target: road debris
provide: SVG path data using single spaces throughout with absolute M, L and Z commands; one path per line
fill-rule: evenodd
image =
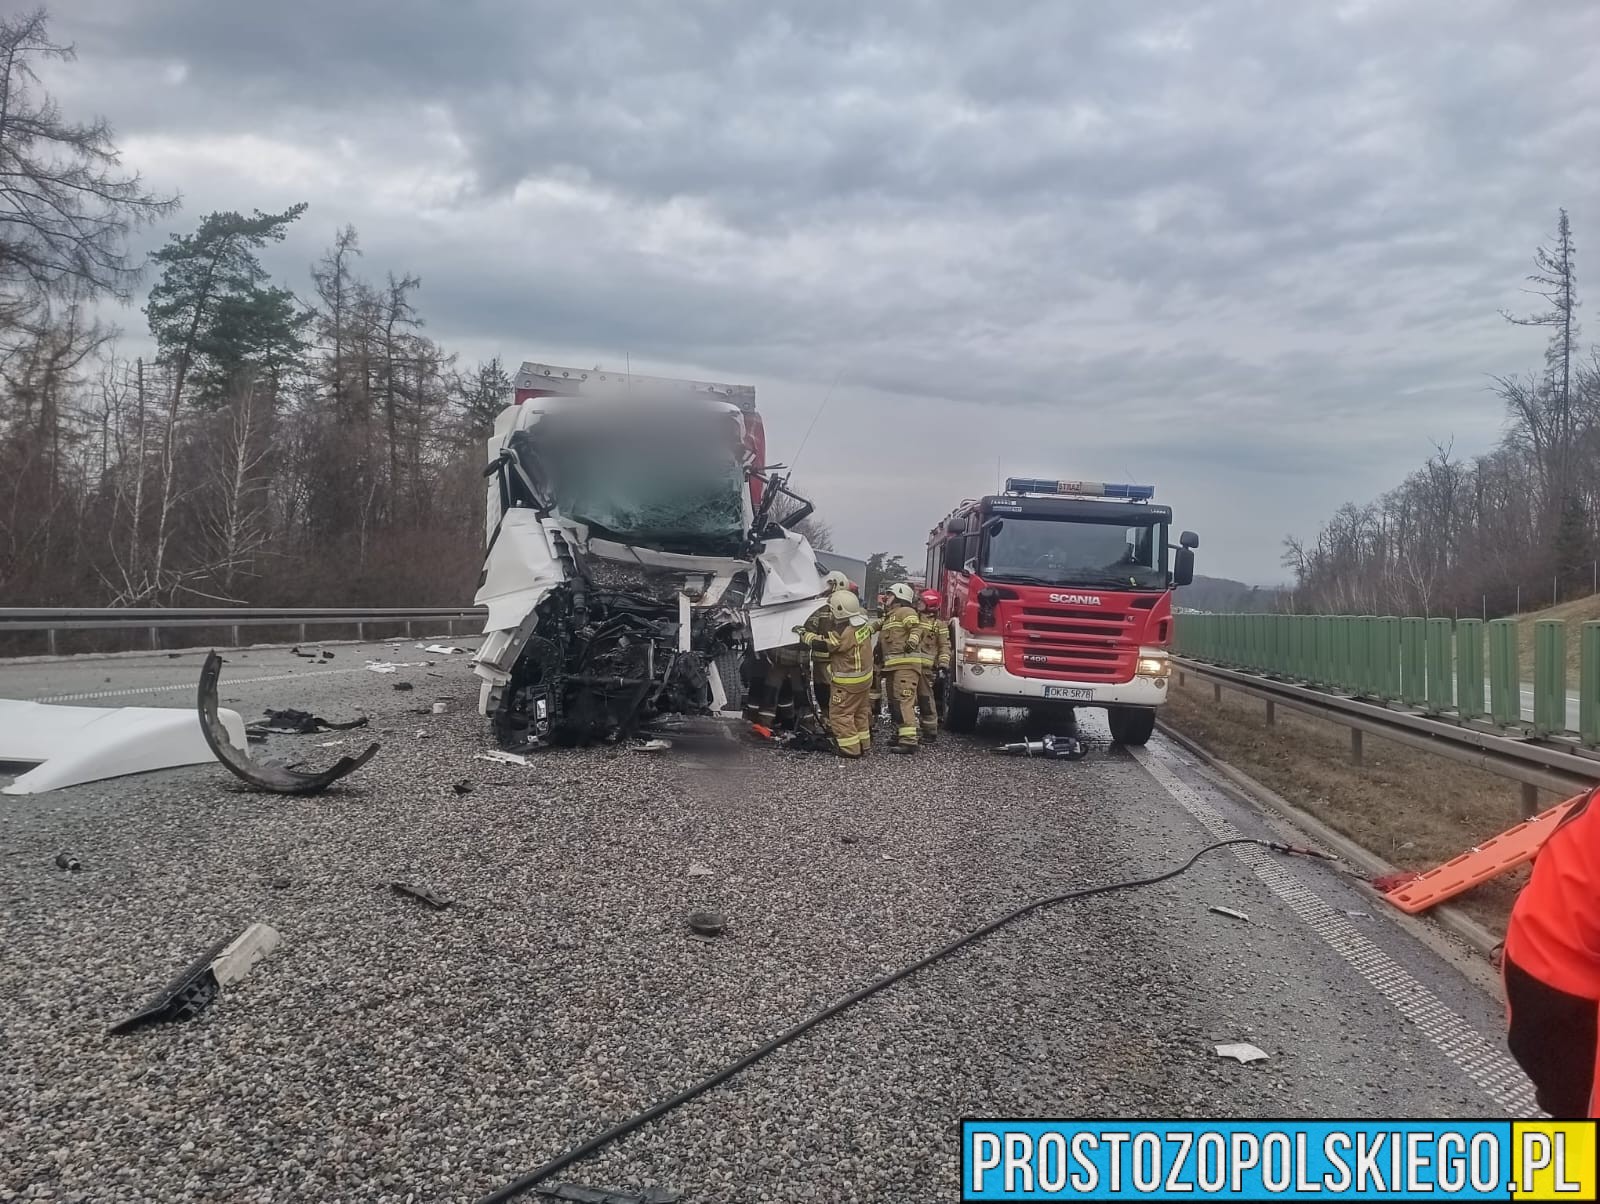
M 263 884 L 274 890 L 281 890 L 289 888 L 291 884 L 291 880 L 285 876 L 277 876 L 264 880 Z
M 292 655 L 304 659 L 317 659 L 317 653 L 303 651 L 297 646 L 290 650 Z
M 209 654 L 202 670 L 199 688 L 198 707 L 203 735 L 215 758 L 242 780 L 258 789 L 284 794 L 305 795 L 320 793 L 333 783 L 364 765 L 380 748 L 375 742 L 356 757 L 341 757 L 328 769 L 318 772 L 305 772 L 273 764 L 259 764 L 252 760 L 248 750 L 233 747 L 219 721 L 217 706 L 217 686 L 223 659 L 214 651 Z
M 393 881 L 390 885 L 393 892 L 404 897 L 409 897 L 425 904 L 435 910 L 443 910 L 451 906 L 451 902 L 427 888 Z
M 453 646 L 438 644 L 426 645 L 419 643 L 414 646 L 419 650 L 432 654 L 443 655 L 463 653 L 469 650 Z
M 400 681 L 393 684 L 392 688 L 396 691 L 406 692 L 415 689 L 412 683 L 405 681 Z
M 54 863 L 60 869 L 78 873 L 82 868 L 80 861 L 69 853 L 63 852 L 56 856 Z
M 594 1189 L 571 1184 L 534 1185 L 532 1190 L 535 1196 L 564 1204 L 677 1204 L 681 1199 L 681 1193 L 673 1190 L 647 1186 L 641 1193 L 633 1193 L 617 1189 Z
M 688 924 L 692 931 L 701 936 L 708 937 L 715 937 L 721 935 L 725 928 L 725 921 L 721 913 L 714 911 L 696 911 L 688 916 Z
M 365 667 L 369 671 L 382 674 L 391 674 L 397 671 L 396 665 L 392 663 L 375 661 L 368 661 Z
M 691 862 L 687 872 L 687 877 L 707 877 L 714 876 L 714 871 L 709 867 L 699 862 Z
M 669 751 L 673 746 L 671 741 L 659 738 L 651 738 L 638 747 L 638 751 L 645 752 Z
M 290 734 L 295 735 L 318 734 L 329 731 L 344 731 L 366 726 L 369 718 L 363 716 L 348 722 L 329 721 L 311 713 L 295 709 L 268 709 L 264 711 L 265 719 L 256 721 L 247 727 L 247 734 L 253 736 L 273 734 Z
M 250 925 L 212 961 L 211 970 L 219 986 L 228 986 L 243 979 L 257 962 L 275 950 L 281 942 L 281 935 L 268 924 L 257 922 Z
M 220 987 L 212 968 L 212 963 L 230 943 L 223 939 L 214 945 L 153 995 L 137 1012 L 112 1026 L 108 1033 L 112 1035 L 122 1035 L 151 1024 L 189 1020 L 195 1017 L 212 1003 L 220 992 Z
M 243 979 L 257 962 L 272 952 L 281 942 L 281 936 L 265 923 L 252 923 L 238 938 L 218 942 L 152 996 L 140 1010 L 112 1027 L 110 1033 L 118 1036 L 150 1024 L 192 1019 L 215 1001 L 223 986 L 230 985 Z
M 447 703 L 441 701 L 437 701 L 432 704 L 431 713 L 437 715 L 443 714 L 447 713 L 448 707 Z
M 1269 1055 L 1255 1045 L 1247 1043 L 1232 1043 L 1214 1045 L 1215 1054 L 1221 1057 L 1234 1059 L 1243 1064 L 1269 1059 Z
M 528 759 L 525 755 L 498 750 L 487 751 L 474 754 L 474 759 L 521 766 L 525 767 L 529 765 Z
M 1208 907 L 1208 911 L 1233 918 L 1249 923 L 1251 918 L 1246 914 L 1228 907 L 1217 905 Z
M 1088 746 L 1073 735 L 1057 736 L 1047 735 L 1038 740 L 1026 740 L 998 746 L 994 751 L 1003 755 L 1033 757 L 1056 760 L 1075 761 L 1084 759 L 1088 752 Z
M 19 762 L 27 766 L 0 793 L 15 795 L 32 794 L 147 771 L 209 762 L 214 755 L 207 735 L 193 713 L 185 709 L 165 707 L 92 707 L 0 699 L 0 762 Z M 244 723 L 235 710 L 223 709 L 215 712 L 216 738 L 244 752 L 248 743 Z
M 460 796 L 472 793 L 475 788 L 473 784 L 470 780 L 463 779 L 455 782 L 452 787 L 455 793 Z

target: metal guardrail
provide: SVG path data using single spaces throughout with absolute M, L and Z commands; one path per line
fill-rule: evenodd
M 1570 715 L 1567 675 L 1567 625 L 1559 621 L 1535 622 L 1531 716 L 1524 716 L 1522 671 L 1516 619 L 1490 621 L 1356 616 L 1181 614 L 1176 618 L 1173 650 L 1180 655 L 1222 667 L 1416 709 L 1430 715 L 1491 724 L 1505 731 L 1550 738 L 1572 730 L 1585 748 L 1600 748 L 1600 621 L 1580 624 L 1580 664 L 1575 721 Z
M 415 622 L 445 622 L 449 635 L 455 635 L 455 622 L 482 621 L 487 612 L 483 607 L 446 608 L 434 607 L 402 608 L 297 608 L 271 609 L 236 607 L 210 608 L 0 608 L 0 636 L 12 632 L 45 632 L 49 653 L 56 654 L 58 631 L 147 631 L 150 649 L 160 650 L 160 631 L 171 628 L 228 628 L 234 645 L 240 645 L 240 629 L 248 626 L 298 628 L 300 641 L 307 641 L 310 627 L 354 627 L 356 639 L 364 639 L 367 625 L 401 627 L 409 637 Z

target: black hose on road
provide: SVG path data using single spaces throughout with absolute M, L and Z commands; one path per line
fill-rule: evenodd
M 1150 877 L 1120 881 L 1044 897 L 1028 903 L 960 937 L 923 958 L 874 981 L 794 1026 L 677 1094 L 638 1113 L 477 1201 L 476 1204 L 503 1204 L 631 1132 L 676 1109 L 770 1055 L 824 1021 L 997 930 L 1029 914 L 1062 903 L 1115 892 L 1152 886 L 1182 875 L 1209 853 L 1231 846 L 1258 845 L 1281 853 L 1336 860 L 1328 855 L 1312 849 L 1264 839 L 1242 837 L 1218 841 L 1204 847 L 1175 868 Z

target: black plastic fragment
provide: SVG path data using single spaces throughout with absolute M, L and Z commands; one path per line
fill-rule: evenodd
M 397 691 L 410 691 L 414 689 L 413 683 L 402 681 L 394 683 L 392 688 Z
M 295 709 L 274 710 L 269 708 L 264 711 L 265 719 L 251 724 L 247 729 L 248 735 L 285 734 L 307 735 L 333 731 L 350 730 L 368 725 L 368 718 L 363 716 L 349 722 L 332 722 L 311 713 Z
M 190 1020 L 211 1004 L 221 991 L 211 967 L 212 963 L 231 942 L 225 938 L 214 945 L 162 988 L 136 1013 L 113 1026 L 108 1032 L 113 1035 L 121 1035 L 151 1024 Z
M 281 766 L 261 764 L 252 761 L 248 753 L 233 746 L 218 717 L 217 688 L 223 658 L 213 651 L 208 656 L 202 670 L 197 701 L 203 735 L 216 758 L 235 775 L 257 789 L 283 794 L 306 795 L 319 793 L 336 781 L 364 765 L 378 750 L 381 745 L 374 743 L 356 757 L 341 757 L 328 769 L 318 772 L 303 772 Z
M 465 795 L 473 792 L 474 786 L 470 780 L 463 779 L 456 781 L 453 785 L 454 792 L 458 795 Z
M 390 885 L 394 892 L 404 897 L 411 897 L 425 904 L 435 910 L 443 910 L 451 906 L 450 901 L 438 895 L 429 888 L 395 882 Z
M 291 649 L 291 655 L 305 659 L 317 659 L 317 654 L 313 652 L 304 652 L 297 646 Z
M 533 1189 L 534 1194 L 542 1199 L 566 1202 L 570 1204 L 676 1204 L 681 1198 L 681 1193 L 673 1190 L 649 1186 L 639 1193 L 628 1192 L 615 1189 L 596 1189 L 570 1184 L 551 1184 L 547 1185 L 536 1185 Z
M 66 852 L 61 852 L 55 859 L 54 864 L 61 869 L 76 872 L 82 869 L 81 864 L 77 858 Z

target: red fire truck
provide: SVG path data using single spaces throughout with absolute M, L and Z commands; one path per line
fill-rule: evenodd
M 1124 745 L 1144 745 L 1153 731 L 1156 709 L 1166 700 L 1172 627 L 1171 590 L 1192 581 L 1197 535 L 1183 531 L 1176 546 L 1168 543 L 1171 509 L 1152 504 L 1153 486 L 1010 478 L 1002 494 L 963 501 L 930 532 L 926 579 L 941 591 L 954 647 L 954 666 L 941 701 L 942 719 L 954 732 L 972 731 L 982 706 L 1068 712 L 1082 706 L 1106 708 L 1113 740 Z

